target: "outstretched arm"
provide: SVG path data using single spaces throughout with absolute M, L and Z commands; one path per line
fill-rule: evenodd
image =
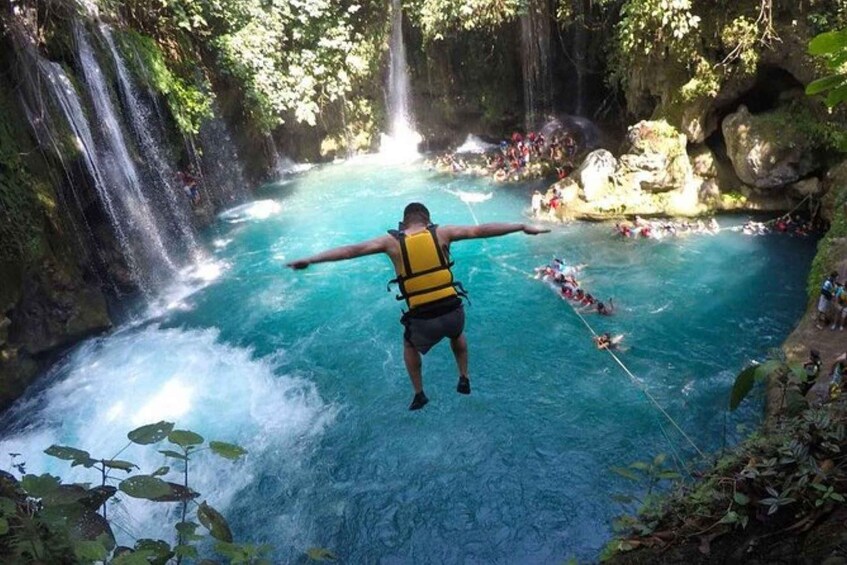
M 517 232 L 521 232 L 531 235 L 535 235 L 549 232 L 549 228 L 540 228 L 526 224 L 508 223 L 486 223 L 475 226 L 444 226 L 439 228 L 439 232 L 444 233 L 449 241 L 457 241 L 467 239 L 471 239 L 495 237 Z
M 287 266 L 293 269 L 306 269 L 310 264 L 317 263 L 345 260 L 388 251 L 387 250 L 388 235 L 364 242 L 338 247 L 327 250 L 309 257 L 295 260 L 287 263 Z

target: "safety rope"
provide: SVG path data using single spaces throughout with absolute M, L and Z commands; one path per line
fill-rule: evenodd
M 682 436 L 688 443 L 701 457 L 706 458 L 704 453 L 693 441 L 690 437 L 679 425 L 674 419 L 659 403 L 647 389 L 644 383 L 633 374 L 629 369 L 609 347 L 604 350 L 610 355 L 626 374 L 634 385 L 640 390 Z M 598 335 L 585 318 L 575 307 L 573 310 L 595 338 Z M 502 267 L 519 273 L 524 276 L 526 273 L 503 262 L 494 258 L 489 255 L 489 258 Z M 472 217 L 476 225 L 481 225 L 470 203 L 465 202 Z M 663 433 L 670 444 L 672 443 L 660 423 Z

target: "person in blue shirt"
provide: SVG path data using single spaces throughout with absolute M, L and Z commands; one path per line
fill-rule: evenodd
M 827 322 L 828 313 L 830 308 L 831 302 L 835 292 L 838 273 L 834 270 L 822 284 L 820 291 L 820 295 L 817 308 L 817 329 L 822 329 Z

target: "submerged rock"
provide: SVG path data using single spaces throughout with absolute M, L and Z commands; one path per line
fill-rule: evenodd
M 820 161 L 814 149 L 812 141 L 795 127 L 792 127 L 790 113 L 782 109 L 754 115 L 743 104 L 736 112 L 726 117 L 722 125 L 728 155 L 739 178 L 746 184 L 762 189 L 771 189 L 788 185 L 796 182 L 810 173 L 820 166 Z

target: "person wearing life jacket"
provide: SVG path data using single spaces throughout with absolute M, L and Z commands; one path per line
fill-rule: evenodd
M 533 235 L 549 232 L 549 229 L 514 223 L 489 223 L 473 226 L 440 226 L 432 224 L 429 211 L 422 203 L 411 203 L 406 208 L 398 230 L 391 230 L 388 234 L 360 243 L 333 248 L 314 255 L 289 262 L 287 266 L 293 269 L 304 269 L 315 263 L 345 260 L 384 252 L 390 258 L 397 276 L 391 283 L 396 283 L 399 289 L 398 300 L 404 300 L 408 308 L 400 320 L 404 327 L 404 361 L 415 394 L 409 409 L 417 410 L 429 403 L 422 386 L 422 356 L 445 337 L 449 338 L 459 373 L 457 392 L 470 395 L 467 342 L 464 333 L 464 310 L 461 298 L 465 294 L 461 284 L 454 280 L 449 251 L 450 243 L 462 240 L 495 237 L 517 232 Z

